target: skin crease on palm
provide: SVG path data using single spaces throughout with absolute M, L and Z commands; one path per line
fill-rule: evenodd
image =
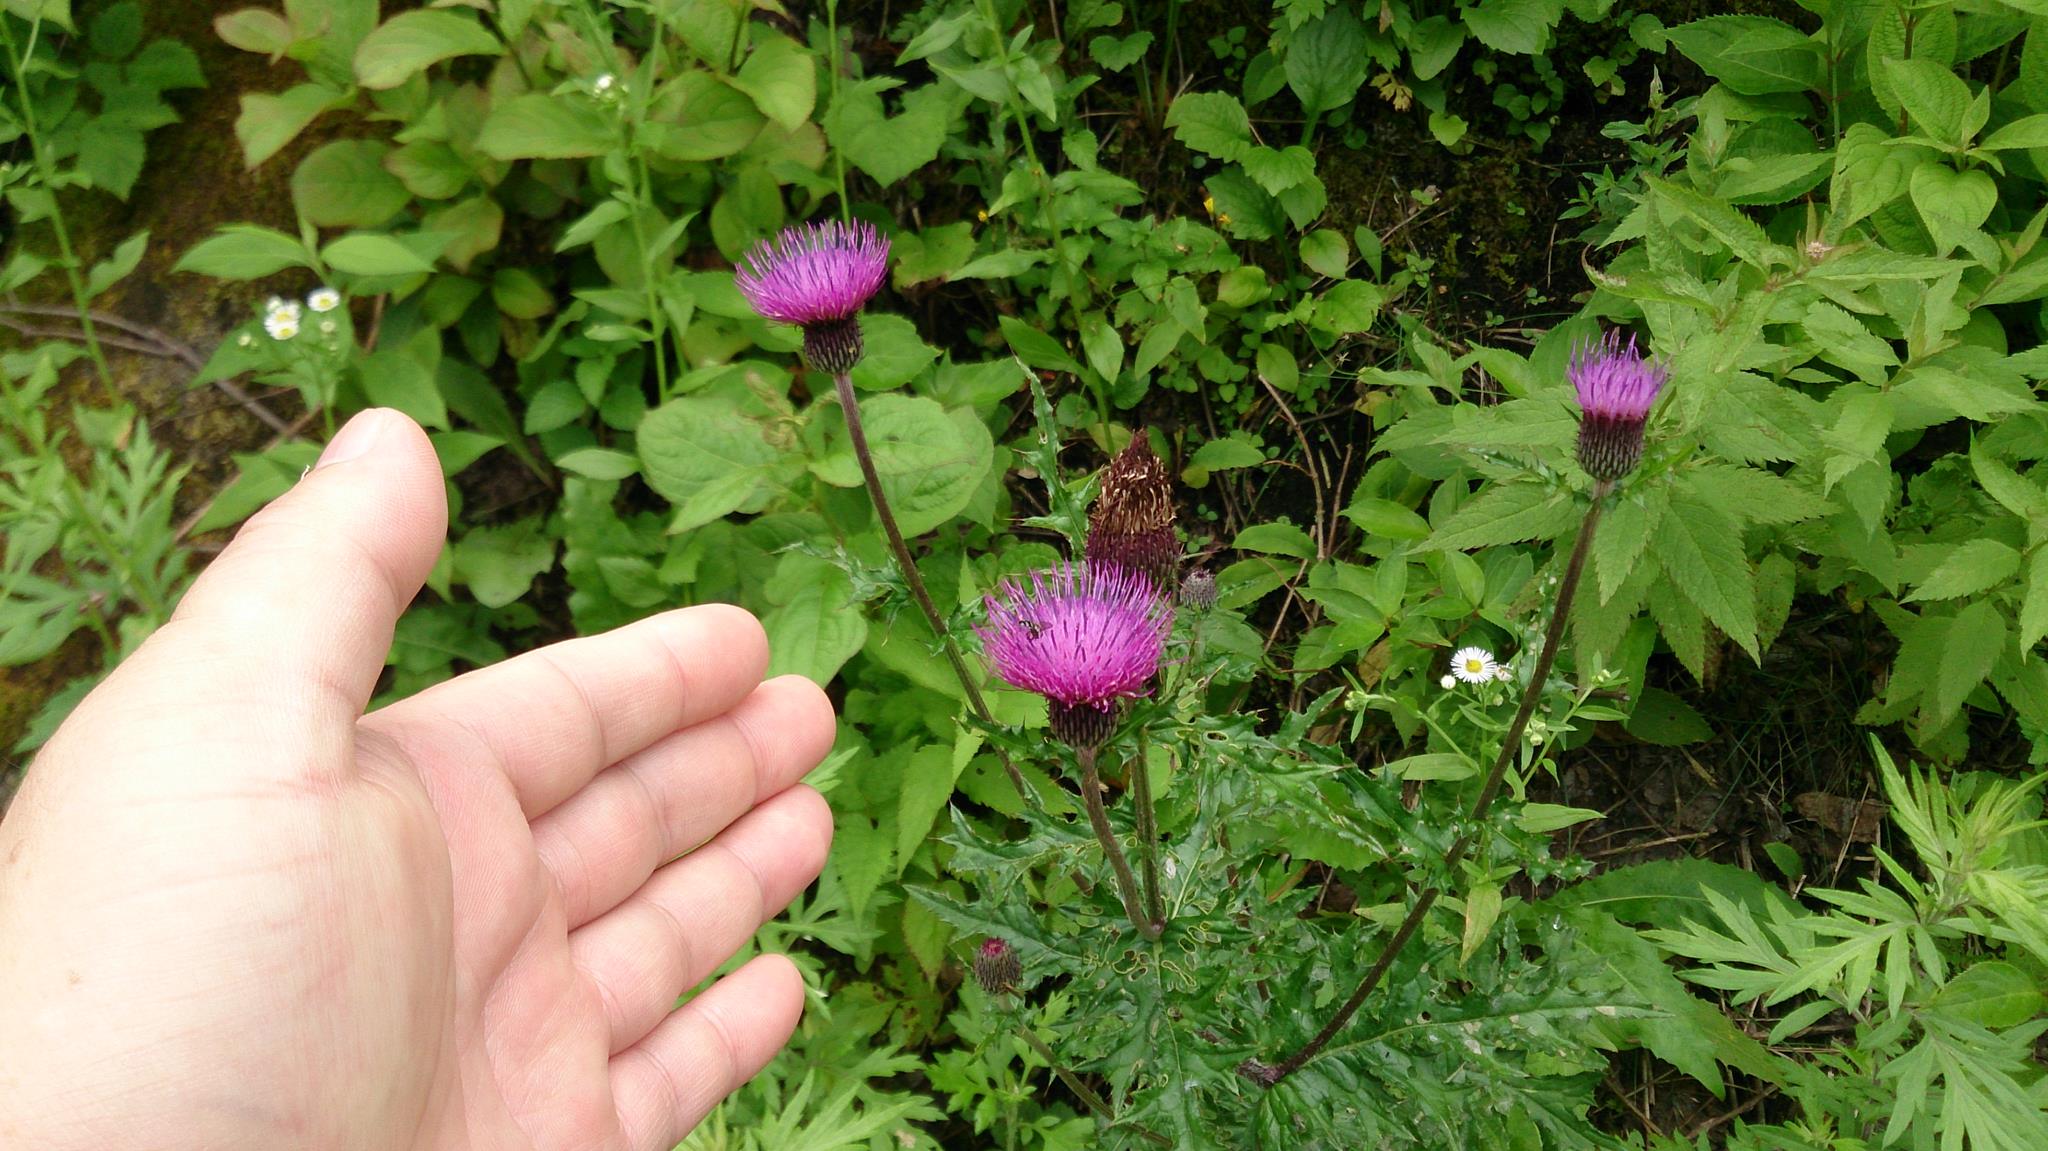
M 819 873 L 832 831 L 825 802 L 798 781 L 834 740 L 832 709 L 817 687 L 795 676 L 760 682 L 769 657 L 760 624 L 736 607 L 692 607 L 529 653 L 364 716 L 398 617 L 433 565 L 446 531 L 443 481 L 427 437 L 401 414 L 372 410 L 352 420 L 298 487 L 253 519 L 193 586 L 172 620 L 83 702 L 37 760 L 0 829 L 0 1147 L 60 1151 L 134 1145 L 200 1149 L 666 1149 L 782 1047 L 802 1011 L 803 984 L 786 958 L 759 956 L 672 1012 L 676 998 L 708 976 Z

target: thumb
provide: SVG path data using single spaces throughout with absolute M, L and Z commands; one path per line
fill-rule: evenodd
M 415 595 L 439 555 L 446 532 L 445 490 L 438 460 L 424 432 L 403 413 L 371 408 L 349 420 L 298 485 L 252 518 L 189 589 L 170 623 L 136 655 L 144 673 L 169 671 L 171 683 L 157 683 L 204 712 L 216 701 L 243 704 L 237 724 L 312 724 L 319 730 L 351 724 L 361 715 L 385 662 L 397 618 Z M 258 715 L 245 705 L 260 700 Z

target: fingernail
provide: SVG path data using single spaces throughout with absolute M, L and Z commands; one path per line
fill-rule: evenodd
M 355 416 L 336 434 L 318 458 L 314 471 L 362 457 L 372 450 L 387 424 L 387 412 L 383 409 L 368 409 Z

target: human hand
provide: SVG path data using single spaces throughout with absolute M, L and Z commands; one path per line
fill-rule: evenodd
M 825 802 L 797 781 L 831 746 L 835 723 L 822 692 L 797 676 L 760 682 L 768 657 L 760 624 L 736 607 L 694 607 L 529 653 L 363 716 L 401 612 L 434 564 L 446 530 L 442 477 L 425 435 L 402 415 L 376 410 L 353 419 L 297 488 L 255 517 L 191 588 L 173 619 L 82 703 L 37 760 L 0 831 L 0 1146 L 12 1148 L 401 1148 L 666 1149 L 785 1042 L 803 1005 L 799 974 L 782 956 L 755 958 L 671 1014 L 676 996 L 705 978 L 819 872 L 832 830 Z

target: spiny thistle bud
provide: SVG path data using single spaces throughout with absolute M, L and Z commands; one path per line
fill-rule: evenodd
M 1109 564 L 1124 567 L 1149 579 L 1161 595 L 1171 594 L 1181 549 L 1175 533 L 1171 478 L 1163 462 L 1152 452 L 1147 435 L 1140 428 L 1123 451 L 1113 458 L 1103 479 L 1101 493 L 1091 511 L 1085 551 L 1090 564 Z
M 1624 347 L 1618 332 L 1610 331 L 1598 342 L 1582 348 L 1568 364 L 1567 375 L 1574 388 L 1582 413 L 1577 445 L 1578 460 L 1587 473 L 1601 482 L 1613 482 L 1626 476 L 1640 463 L 1647 415 L 1669 375 L 1667 366 L 1640 353 L 1632 336 Z
M 1121 567 L 1066 564 L 1045 573 L 1033 573 L 1028 590 L 1015 581 L 1005 582 L 994 596 L 985 598 L 990 626 L 977 630 L 995 674 L 1014 686 L 1041 694 L 1048 700 L 1049 724 L 1053 735 L 1076 749 L 1096 749 L 1115 732 L 1115 700 L 1142 694 L 1157 671 L 1171 623 L 1171 608 L 1160 599 L 1147 579 Z
M 797 325 L 803 329 L 805 359 L 814 369 L 842 376 L 860 362 L 864 350 L 857 315 L 886 278 L 889 243 L 871 224 L 831 222 L 786 228 L 774 241 L 762 241 L 741 261 L 734 284 L 758 314 L 770 320 Z
M 1184 578 L 1180 588 L 1179 597 L 1181 605 L 1194 611 L 1203 612 L 1214 607 L 1218 594 L 1216 578 L 1208 569 L 1198 568 L 1188 573 Z
M 973 974 L 980 987 L 988 994 L 995 995 L 1015 991 L 1023 975 L 1021 962 L 1014 948 L 1003 939 L 991 937 L 980 946 L 973 962 Z

